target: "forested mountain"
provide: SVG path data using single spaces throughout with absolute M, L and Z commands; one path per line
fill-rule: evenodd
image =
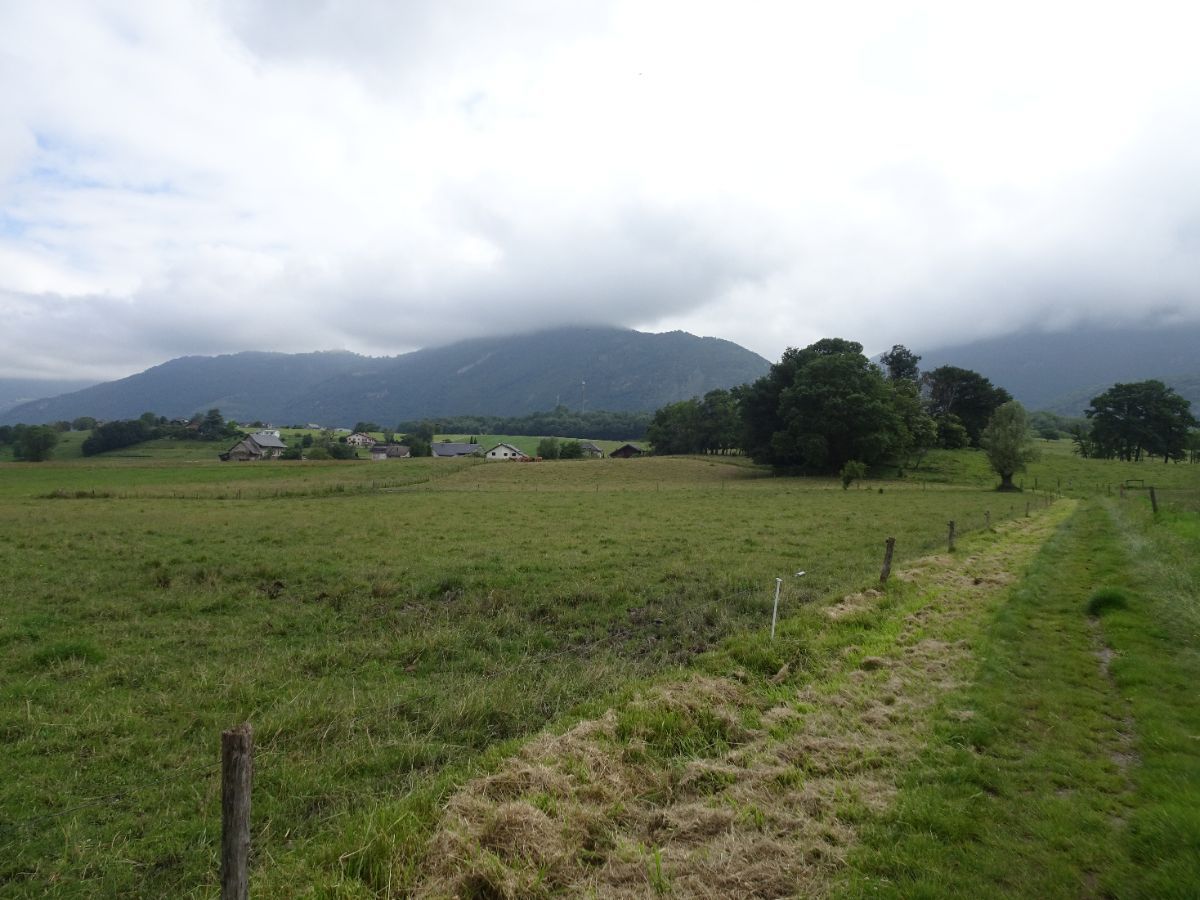
M 148 411 L 171 417 L 184 416 L 217 407 L 229 418 L 270 416 L 256 411 L 261 407 L 278 409 L 285 399 L 303 393 L 335 375 L 356 369 L 377 366 L 380 361 L 345 352 L 324 352 L 301 354 L 245 352 L 217 357 L 181 357 L 120 380 L 99 384 L 71 393 L 18 406 L 0 415 L 0 422 L 38 423 L 72 419 L 84 415 L 106 420 L 135 418 Z
M 0 422 L 47 422 L 87 415 L 102 419 L 131 418 L 149 411 L 173 417 L 217 407 L 230 419 L 346 425 L 365 419 L 389 424 L 424 417 L 466 414 L 517 415 L 562 405 L 572 409 L 649 410 L 717 388 L 751 382 L 767 371 L 767 360 L 731 342 L 679 332 L 656 334 L 600 327 L 559 329 L 524 335 L 470 340 L 393 357 L 371 358 L 345 352 L 294 354 L 248 352 L 224 356 L 179 358 L 123 379 L 0 412 Z
M 1030 410 L 1044 409 L 1067 415 L 1080 415 L 1094 397 L 1116 383 L 1160 379 L 1200 408 L 1200 325 L 1170 327 L 1129 329 L 1091 327 L 1056 333 L 1028 332 L 931 350 L 912 348 L 922 355 L 920 366 L 925 371 L 947 364 L 973 369 L 1007 390 Z
M 8 378 L 0 378 L 0 413 L 22 404 L 43 398 L 53 397 L 69 392 L 77 391 L 94 384 L 96 380 L 43 380 Z

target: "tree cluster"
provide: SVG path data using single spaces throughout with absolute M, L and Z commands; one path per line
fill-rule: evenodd
M 656 412 L 646 435 L 658 453 L 745 452 L 757 461 L 807 471 L 839 472 L 852 460 L 869 466 L 890 461 L 902 468 L 918 466 L 925 453 L 933 447 L 978 446 L 993 410 L 1012 398 L 979 373 L 946 365 L 923 375 L 919 368 L 920 357 L 899 344 L 883 355 L 878 366 L 863 355 L 861 343 L 830 337 L 802 349 L 789 348 L 765 376 L 752 384 L 669 405 Z
M 168 419 L 151 412 L 144 413 L 137 419 L 115 420 L 98 424 L 91 418 L 92 433 L 83 443 L 81 448 L 83 456 L 91 456 L 134 445 L 149 440 L 164 438 L 215 441 L 235 440 L 242 434 L 236 423 L 226 422 L 219 410 L 214 408 L 202 414 L 198 413 L 185 421 Z
M 741 423 L 737 395 L 732 391 L 719 389 L 708 392 L 703 398 L 695 398 L 667 405 L 656 412 L 646 432 L 647 439 L 659 453 L 674 454 L 699 453 L 731 453 L 739 447 L 741 432 Z
M 0 426 L 0 446 L 11 445 L 14 459 L 20 461 L 35 462 L 46 461 L 52 457 L 53 451 L 59 440 L 60 429 L 54 426 L 17 424 Z
M 938 423 L 940 444 L 948 448 L 963 446 L 980 447 L 983 431 L 995 410 L 1013 399 L 1007 391 L 992 384 L 989 379 L 974 371 L 953 366 L 943 366 L 921 375 L 921 382 L 926 398 L 927 409 Z
M 581 442 L 573 440 L 561 441 L 555 437 L 546 437 L 539 441 L 536 452 L 536 456 L 545 459 L 580 459 L 584 456 Z
M 1193 439 L 1191 430 L 1199 424 L 1191 412 L 1189 401 L 1157 379 L 1127 384 L 1119 383 L 1091 400 L 1091 404 L 1085 412 L 1091 424 L 1090 430 L 1078 429 L 1074 436 L 1077 452 L 1084 456 L 1139 461 L 1144 455 L 1152 457 L 1163 456 L 1164 462 L 1187 459 Z

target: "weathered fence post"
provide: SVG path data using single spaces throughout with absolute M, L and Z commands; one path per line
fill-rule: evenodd
M 1125 500 L 1125 485 L 1122 483 L 1119 487 L 1119 496 L 1121 500 Z
M 953 552 L 955 548 L 955 521 L 951 519 L 948 523 L 948 548 L 950 552 Z
M 880 579 L 880 584 L 886 584 L 890 575 L 892 561 L 895 543 L 895 537 L 887 537 L 885 547 L 885 554 Z
M 1158 513 L 1158 506 L 1155 489 L 1152 485 L 1149 490 L 1150 498 L 1152 506 L 1152 512 L 1156 517 Z
M 990 510 L 985 510 L 985 529 L 989 531 L 991 527 L 990 520 Z
M 247 900 L 249 893 L 249 866 L 251 793 L 253 774 L 253 742 L 251 725 L 247 722 L 223 732 L 221 737 L 222 759 L 222 789 L 221 900 Z
M 1029 517 L 1030 515 L 1030 501 L 1027 500 L 1026 504 L 1025 517 Z

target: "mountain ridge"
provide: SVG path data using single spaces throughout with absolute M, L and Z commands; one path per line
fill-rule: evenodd
M 216 407 L 231 419 L 340 425 L 368 419 L 388 423 L 430 417 L 470 414 L 518 415 L 561 404 L 619 411 L 649 410 L 711 390 L 751 381 L 768 371 L 769 361 L 730 341 L 678 332 L 655 334 L 617 328 L 579 327 L 462 341 L 391 357 L 366 357 L 346 351 L 321 351 L 299 355 L 255 350 L 217 356 L 182 356 L 128 377 L 0 411 L 0 423 L 57 421 L 87 415 L 102 419 L 132 418 L 149 411 L 175 418 Z

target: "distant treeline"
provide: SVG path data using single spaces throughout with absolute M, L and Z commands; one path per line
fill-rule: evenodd
M 861 343 L 829 337 L 802 349 L 789 348 L 767 374 L 753 383 L 668 405 L 655 413 L 647 435 L 656 453 L 714 453 L 744 452 L 755 461 L 798 471 L 839 471 L 852 462 L 857 468 L 891 462 L 901 469 L 917 467 L 930 448 L 978 447 L 992 413 L 1012 397 L 979 373 L 947 365 L 921 374 L 918 355 L 898 344 L 875 365 L 863 353 Z
M 173 420 L 148 412 L 137 419 L 111 421 L 96 425 L 91 434 L 82 444 L 81 451 L 84 456 L 91 456 L 126 447 L 157 438 L 167 438 L 218 441 L 239 437 L 241 433 L 237 427 L 227 424 L 218 409 L 212 409 L 203 414 L 197 414 L 187 421 Z
M 622 412 L 604 411 L 576 412 L 560 406 L 553 410 L 508 417 L 492 416 L 460 416 L 400 422 L 396 427 L 396 432 L 411 433 L 454 434 L 514 434 L 611 440 L 630 440 L 644 437 L 653 415 L 648 412 Z
M 1050 441 L 1070 436 L 1080 456 L 1138 461 L 1147 456 L 1179 461 L 1200 459 L 1200 422 L 1191 414 L 1189 401 L 1158 380 L 1117 385 L 1093 398 L 1084 418 L 1070 418 L 1043 411 L 1027 417 L 1007 392 L 977 372 L 947 365 L 923 373 L 918 366 L 921 357 L 897 344 L 875 364 L 864 355 L 860 343 L 829 337 L 802 349 L 789 348 L 767 374 L 753 383 L 667 405 L 655 413 L 646 435 L 656 454 L 744 452 L 757 462 L 799 471 L 851 473 L 889 462 L 901 470 L 918 467 L 929 449 L 981 448 L 995 451 L 1005 423 L 1018 416 L 1021 428 Z M 1009 483 L 1014 469 L 996 469 Z M 1014 405 L 1020 413 L 994 418 Z

